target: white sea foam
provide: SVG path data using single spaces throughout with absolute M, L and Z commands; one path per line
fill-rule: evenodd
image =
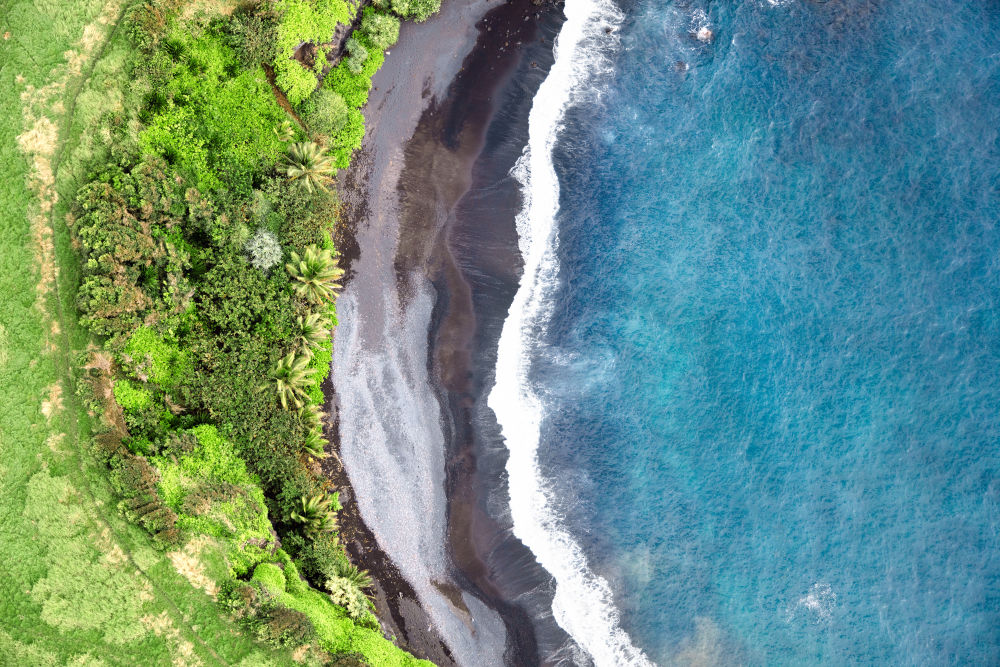
M 810 622 L 823 623 L 830 621 L 837 602 L 837 596 L 830 585 L 819 581 L 811 587 L 808 593 L 799 598 L 794 606 L 786 610 L 786 622 L 791 622 L 803 611 Z
M 557 584 L 552 607 L 556 621 L 582 646 L 599 666 L 649 665 L 653 664 L 621 627 L 608 582 L 590 569 L 584 554 L 557 516 L 537 464 L 543 406 L 528 382 L 529 351 L 551 312 L 551 294 L 558 275 L 556 214 L 559 207 L 559 184 L 551 156 L 568 105 L 597 93 L 596 87 L 585 85 L 609 65 L 601 55 L 615 42 L 617 27 L 623 16 L 609 0 L 567 0 L 565 7 L 566 20 L 556 41 L 554 65 L 535 97 L 529 119 L 529 142 L 513 173 L 521 183 L 525 204 L 517 219 L 520 249 L 525 263 L 524 274 L 499 340 L 496 383 L 487 401 L 498 417 L 509 454 L 507 466 L 514 533 L 530 548 L 542 566 L 552 574 Z

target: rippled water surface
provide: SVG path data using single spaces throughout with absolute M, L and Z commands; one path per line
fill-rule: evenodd
M 651 659 L 663 664 L 705 655 L 755 664 L 1000 664 L 1000 75 L 1000 4 L 970 0 L 673 2 L 644 0 L 626 7 L 613 60 L 617 76 L 569 112 L 553 158 L 560 181 L 558 276 L 544 342 L 532 351 L 532 383 L 545 408 L 538 456 L 558 509 L 597 573 L 609 579 L 626 631 Z

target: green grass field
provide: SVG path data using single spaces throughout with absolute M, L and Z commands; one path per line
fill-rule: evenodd
M 245 637 L 220 612 L 206 583 L 222 578 L 223 561 L 195 542 L 168 554 L 152 549 L 147 533 L 120 517 L 110 487 L 89 452 L 89 420 L 74 395 L 74 372 L 81 364 L 89 338 L 78 326 L 74 300 L 77 261 L 70 243 L 66 205 L 84 175 L 80 171 L 98 144 L 90 134 L 102 112 L 120 103 L 114 84 L 124 58 L 124 40 L 115 39 L 115 27 L 127 4 L 123 0 L 16 0 L 0 5 L 0 214 L 0 467 L 0 665 L 254 665 L 294 663 L 292 654 L 265 647 Z

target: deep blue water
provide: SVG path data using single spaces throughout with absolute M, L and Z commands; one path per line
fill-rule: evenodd
M 542 431 L 541 464 L 594 569 L 612 582 L 625 631 L 661 665 L 683 659 L 681 652 L 721 652 L 724 664 L 1000 664 L 1000 23 L 1000 3 L 968 0 L 679 2 L 643 0 L 626 7 L 613 80 L 601 83 L 603 94 L 570 110 L 555 159 L 562 189 L 559 223 L 561 273 L 545 346 L 536 351 L 533 378 L 548 410 Z M 707 23 L 715 40 L 704 45 L 690 33 Z

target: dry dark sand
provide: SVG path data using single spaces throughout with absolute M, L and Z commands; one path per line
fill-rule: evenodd
M 579 662 L 578 650 L 550 616 L 552 580 L 510 531 L 505 473 L 506 451 L 485 398 L 492 385 L 498 336 L 522 271 L 514 222 L 521 198 L 509 171 L 525 145 L 530 101 L 551 63 L 551 42 L 561 22 L 559 7 L 526 1 L 461 3 L 445 1 L 441 14 L 422 25 L 407 25 L 376 78 L 366 114 L 369 129 L 362 152 L 341 184 L 347 223 L 337 240 L 349 269 L 335 351 L 333 386 L 346 472 L 331 458 L 325 468 L 341 488 L 355 481 L 358 499 L 347 493 L 341 533 L 352 555 L 376 576 L 377 608 L 387 630 L 412 652 L 441 664 L 554 664 Z M 423 394 L 412 405 L 393 402 L 389 367 L 407 391 Z M 440 531 L 442 565 L 418 534 Z M 409 532 L 393 522 L 393 507 L 413 519 Z M 428 437 L 386 438 L 387 432 L 428 430 Z M 421 409 L 420 418 L 380 414 L 380 410 L 404 412 Z M 392 364 L 355 362 L 365 358 L 400 357 Z M 440 503 L 441 525 L 423 516 L 436 513 Z M 358 455 L 360 447 L 373 448 L 368 458 Z M 360 443 L 376 431 L 382 436 Z M 406 493 L 418 489 L 411 504 Z

